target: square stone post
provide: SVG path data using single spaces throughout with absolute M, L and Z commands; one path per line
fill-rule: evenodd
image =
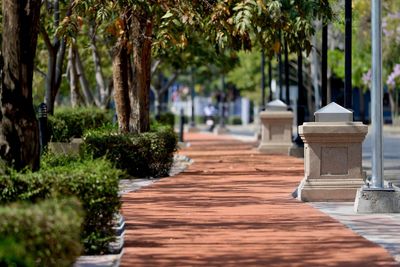
M 303 201 L 317 202 L 320 201 L 354 201 L 357 190 L 364 182 L 365 174 L 362 170 L 362 143 L 368 131 L 368 127 L 360 122 L 352 122 L 353 115 L 352 112 L 340 106 L 335 103 L 331 103 L 315 113 L 315 122 L 308 122 L 299 127 L 299 133 L 305 144 L 304 149 L 304 168 L 305 176 L 298 189 L 298 198 Z
M 260 113 L 260 119 L 261 123 L 262 131 L 261 141 L 258 149 L 261 153 L 270 154 L 283 154 L 288 155 L 290 147 L 292 147 L 292 132 L 293 116 L 293 112 L 287 110 L 287 105 L 280 100 L 276 100 L 271 102 L 266 105 L 266 110 Z

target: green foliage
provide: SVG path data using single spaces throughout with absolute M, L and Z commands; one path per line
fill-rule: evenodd
M 55 155 L 49 155 L 43 158 L 42 168 L 39 172 L 33 173 L 19 173 L 12 171 L 0 176 L 0 203 L 4 204 L 20 200 L 37 202 L 43 199 L 51 198 L 55 196 L 75 196 L 80 200 L 85 211 L 85 218 L 81 238 L 85 248 L 85 253 L 101 253 L 106 251 L 108 243 L 113 239 L 114 233 L 112 226 L 113 216 L 118 212 L 120 205 L 120 199 L 118 195 L 118 182 L 123 173 L 112 167 L 111 163 L 104 160 L 89 160 L 79 159 L 75 160 L 69 156 L 60 156 L 60 158 L 54 159 Z
M 81 253 L 80 235 L 83 213 L 79 202 L 74 198 L 67 199 L 49 199 L 36 204 L 18 203 L 0 207 L 0 266 L 71 266 L 75 260 Z
M 119 134 L 117 131 L 108 129 L 94 130 L 90 131 L 85 135 L 83 149 L 87 155 L 91 155 L 94 158 L 104 157 L 114 163 L 117 168 L 125 170 L 131 175 L 135 177 L 158 177 L 167 176 L 173 162 L 173 155 L 177 147 L 177 137 L 172 128 L 168 127 L 157 126 L 154 131 L 141 134 Z
M 49 124 L 49 128 L 50 136 L 51 141 L 60 142 L 67 142 L 74 138 L 78 138 L 82 137 L 85 130 L 97 128 L 105 125 L 111 123 L 112 119 L 112 115 L 107 111 L 96 108 L 75 108 L 63 107 L 65 108 L 60 108 L 55 111 L 54 116 L 49 116 L 48 120 Z
M 158 119 L 157 122 L 163 125 L 169 126 L 173 128 L 175 125 L 175 116 L 174 114 L 170 112 L 165 112 L 167 113 L 162 113 Z
M 235 84 L 238 89 L 245 91 L 261 91 L 260 86 L 261 74 L 260 70 L 261 60 L 261 54 L 259 51 L 243 52 L 238 53 L 239 58 L 239 62 L 238 66 L 229 73 L 227 77 L 229 82 Z
M 228 124 L 235 125 L 241 125 L 242 123 L 241 117 L 239 116 L 231 116 L 230 118 L 229 116 L 228 123 Z

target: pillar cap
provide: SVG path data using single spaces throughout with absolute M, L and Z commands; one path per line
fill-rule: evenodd
M 334 102 L 332 102 L 314 113 L 315 121 L 316 122 L 352 122 L 353 120 L 353 112 L 341 106 Z
M 266 108 L 266 110 L 273 111 L 286 111 L 288 108 L 288 106 L 282 101 L 278 99 L 267 103 Z

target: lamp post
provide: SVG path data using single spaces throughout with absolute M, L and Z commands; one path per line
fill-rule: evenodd
M 372 0 L 371 12 L 372 38 L 372 79 L 371 98 L 372 114 L 371 118 L 372 124 L 372 176 L 371 183 L 366 188 L 365 186 L 358 190 L 354 205 L 354 210 L 359 213 L 400 213 L 400 192 L 396 190 L 389 184 L 385 188 L 383 178 L 383 166 L 382 131 L 383 117 L 382 76 L 382 47 L 381 42 L 382 38 L 381 11 L 381 0 Z
M 285 70 L 285 78 L 286 96 L 286 105 L 290 106 L 290 93 L 289 70 L 289 65 L 288 52 L 288 48 L 286 39 L 285 38 L 284 45 L 284 52 L 285 62 L 284 66 Z
M 195 107 L 194 102 L 195 94 L 195 90 L 194 86 L 195 86 L 194 74 L 194 70 L 195 69 L 191 68 L 191 84 L 190 88 L 191 100 L 191 112 L 190 127 L 194 128 L 196 126 L 195 123 Z
M 299 48 L 298 55 L 298 63 L 297 61 L 298 68 L 297 72 L 298 84 L 298 89 L 297 110 L 297 126 L 301 126 L 304 122 L 305 110 L 305 100 L 303 86 L 303 72 L 302 67 L 303 63 L 302 52 L 301 48 Z M 297 130 L 297 135 L 294 140 L 294 141 L 298 147 L 303 147 L 304 143 L 301 138 Z
M 282 55 L 281 50 L 278 54 L 278 67 L 279 85 L 279 99 L 283 101 L 283 70 Z
M 269 92 L 269 101 L 270 103 L 273 99 L 272 84 L 272 66 L 271 59 L 269 59 L 268 64 L 268 76 Z
M 225 127 L 225 101 L 226 97 L 225 86 L 225 78 L 224 74 L 222 74 L 221 79 L 221 99 L 219 109 L 220 107 L 220 122 L 219 120 L 220 126 L 219 124 L 220 129 L 224 129 Z
M 352 109 L 352 70 L 351 66 L 352 62 L 352 9 L 352 0 L 345 0 L 345 86 L 344 103 L 344 107 L 348 109 Z
M 382 36 L 381 13 L 381 0 L 372 0 L 371 15 L 372 13 L 372 91 L 371 103 L 372 111 L 372 164 L 372 182 L 371 187 L 376 189 L 383 188 L 383 156 L 382 135 L 383 115 L 383 111 L 382 107 L 383 103 L 382 88 L 382 49 L 381 42 Z
M 327 54 L 328 46 L 327 48 L 328 38 L 328 25 L 323 25 L 322 30 L 322 50 L 321 75 L 321 94 L 322 98 L 321 101 L 322 106 L 326 106 L 328 101 L 327 82 Z
M 265 52 L 263 47 L 261 50 L 261 110 L 263 111 L 265 108 Z

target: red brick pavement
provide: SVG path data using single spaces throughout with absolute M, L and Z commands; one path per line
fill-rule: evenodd
M 253 144 L 245 143 L 227 138 L 204 134 L 192 134 L 187 137 L 192 146 L 180 152 L 194 159 L 194 163 L 184 172 L 174 177 L 163 179 L 152 185 L 137 192 L 130 193 L 124 196 L 122 210 L 127 225 L 124 253 L 120 266 L 333 266 L 398 266 L 391 256 L 382 248 L 364 239 L 328 216 L 306 204 L 292 198 L 291 194 L 303 176 L 303 160 L 284 156 L 258 154 Z

